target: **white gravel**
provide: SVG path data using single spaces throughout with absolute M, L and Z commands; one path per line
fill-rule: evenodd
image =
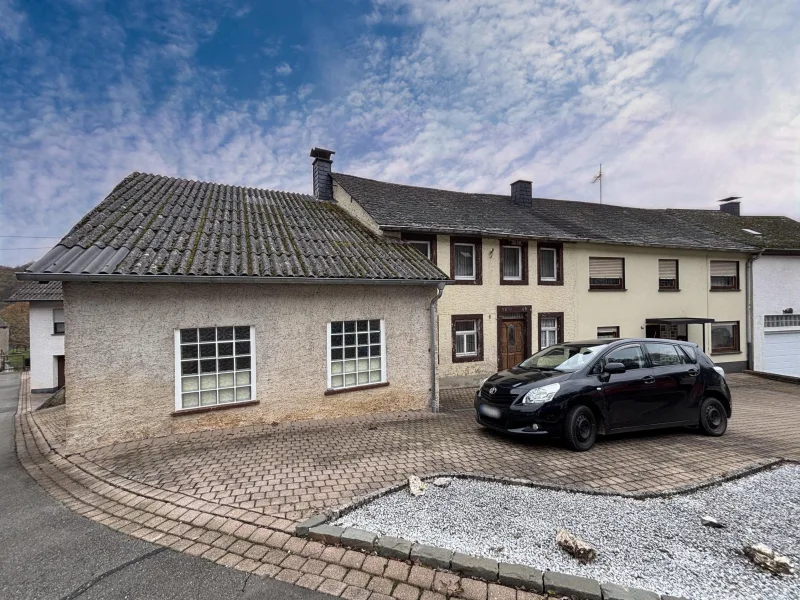
M 456 478 L 447 489 L 428 485 L 423 497 L 412 497 L 405 489 L 380 498 L 338 519 L 337 525 L 355 527 L 478 556 L 595 578 L 601 582 L 616 583 L 697 600 L 762 599 L 800 599 L 800 575 L 782 578 L 759 571 L 740 551 L 745 543 L 764 543 L 791 559 L 796 569 L 800 566 L 800 466 L 788 465 L 697 492 L 666 499 L 637 500 L 615 496 L 599 496 Z M 599 548 L 598 561 L 587 565 L 579 564 L 555 545 L 556 530 L 563 527 Z M 701 526 L 701 516 L 710 515 L 727 525 L 724 530 Z

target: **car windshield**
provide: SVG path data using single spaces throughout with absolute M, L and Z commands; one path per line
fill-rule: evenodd
M 522 362 L 520 366 L 527 369 L 549 369 L 567 372 L 577 371 L 590 361 L 608 345 L 605 344 L 592 346 L 566 345 L 556 345 L 546 348 Z

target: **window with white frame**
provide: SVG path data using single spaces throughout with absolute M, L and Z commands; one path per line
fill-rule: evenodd
M 541 281 L 552 282 L 557 280 L 557 267 L 558 263 L 557 256 L 557 250 L 554 248 L 540 247 L 538 252 L 539 254 L 539 280 Z
M 478 352 L 478 329 L 476 320 L 458 320 L 454 322 L 455 348 L 455 357 L 466 357 L 477 356 Z
M 547 317 L 545 318 L 541 318 L 540 323 L 540 345 L 541 349 L 554 345 L 558 343 L 558 319 L 554 317 Z
M 454 278 L 457 280 L 474 280 L 476 276 L 475 249 L 475 244 L 459 243 L 453 243 L 454 254 Z
M 523 274 L 522 247 L 518 246 L 512 246 L 502 246 L 502 258 L 503 280 L 510 281 L 518 281 L 522 280 Z
M 386 382 L 385 341 L 385 326 L 383 320 L 374 319 L 372 320 L 334 321 L 328 324 L 329 356 L 328 389 L 339 389 L 369 384 Z
M 429 241 L 413 240 L 409 240 L 406 242 L 415 248 L 427 258 L 431 260 L 431 244 Z
M 792 327 L 800 327 L 800 314 L 782 314 L 778 315 L 764 315 L 764 327 L 767 328 Z
M 54 325 L 53 329 L 54 335 L 63 335 L 65 332 L 65 328 L 64 309 L 53 309 L 53 321 Z
M 228 404 L 254 400 L 255 366 L 254 327 L 250 326 L 223 326 L 182 329 L 175 331 L 176 367 L 176 410 Z

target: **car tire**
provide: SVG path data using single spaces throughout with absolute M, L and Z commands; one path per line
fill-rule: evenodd
M 569 448 L 576 451 L 587 451 L 594 445 L 597 434 L 597 425 L 595 417 L 591 409 L 584 405 L 579 405 L 572 408 L 568 413 L 565 420 L 564 431 L 564 440 Z
M 701 404 L 700 413 L 700 428 L 705 435 L 717 437 L 723 435 L 727 428 L 727 414 L 723 405 L 717 398 L 705 398 Z

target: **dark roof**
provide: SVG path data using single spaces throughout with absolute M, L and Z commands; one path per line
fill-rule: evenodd
M 382 182 L 334 172 L 332 177 L 365 209 L 381 228 L 392 230 L 418 231 L 542 239 L 557 241 L 577 241 L 665 247 L 753 251 L 754 247 L 740 241 L 709 235 L 708 230 L 687 223 L 662 211 L 574 201 L 533 198 L 531 208 L 513 204 L 510 196 L 449 191 Z
M 448 278 L 413 247 L 400 242 L 375 235 L 335 204 L 318 201 L 307 195 L 186 180 L 149 174 L 133 173 L 122 181 L 107 198 L 81 220 L 53 249 L 26 270 L 24 279 L 35 279 L 37 274 L 64 280 L 83 278 L 98 280 L 136 276 L 145 279 L 171 276 L 180 278 L 209 277 L 320 279 L 350 279 L 407 282 L 443 281 Z
M 672 216 L 677 216 L 688 223 L 704 227 L 730 239 L 755 246 L 760 249 L 777 250 L 800 250 L 800 222 L 784 216 L 736 216 L 717 210 L 667 209 L 666 213 Z M 745 231 L 747 229 L 761 233 L 758 235 Z
M 63 299 L 62 292 L 62 283 L 59 281 L 53 281 L 42 283 L 35 281 L 24 281 L 19 284 L 11 295 L 6 301 L 9 302 L 51 301 L 60 301 Z

